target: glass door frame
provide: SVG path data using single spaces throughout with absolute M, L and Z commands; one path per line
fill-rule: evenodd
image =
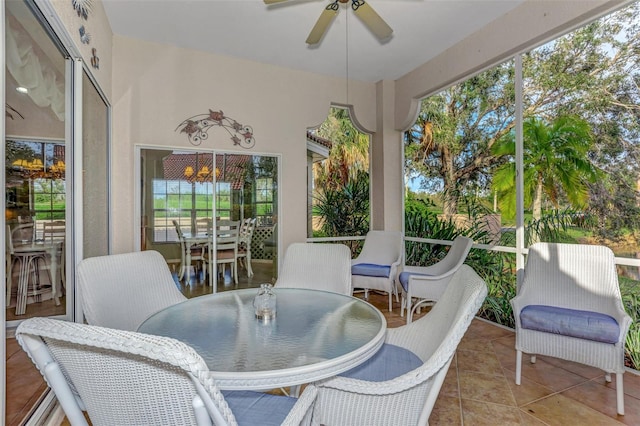
M 208 149 L 201 147 L 186 147 L 140 144 L 135 144 L 134 149 L 135 157 L 134 168 L 134 250 L 139 252 L 142 248 L 141 244 L 142 214 L 142 183 L 141 156 L 143 150 L 156 150 L 201 153 L 213 156 L 215 165 L 215 159 L 217 155 L 238 155 L 258 157 L 270 157 L 276 159 L 277 169 L 276 187 L 278 188 L 276 202 L 278 211 L 275 213 L 280 223 L 282 215 L 282 193 L 281 189 L 282 169 L 282 155 L 278 153 Z M 216 218 L 218 209 L 215 189 L 218 183 L 216 173 L 213 173 L 212 187 L 214 190 L 212 206 L 212 217 Z M 282 227 L 277 225 L 276 229 L 277 253 L 274 262 L 278 262 L 281 257 L 281 240 Z M 217 274 L 213 274 L 213 285 L 217 287 L 218 282 L 217 278 Z M 276 272 L 279 268 L 279 265 L 274 265 Z M 213 226 L 216 227 L 215 220 Z
M 60 50 L 65 59 L 65 105 L 66 115 L 64 136 L 65 154 L 69 160 L 66 170 L 66 197 L 65 220 L 72 225 L 66 227 L 66 284 L 66 305 L 65 315 L 55 317 L 71 321 L 78 321 L 82 316 L 81 307 L 76 306 L 75 266 L 83 257 L 82 223 L 83 219 L 82 198 L 83 179 L 82 154 L 83 131 L 82 112 L 83 105 L 82 86 L 82 77 L 86 74 L 106 106 L 107 180 L 108 228 L 108 252 L 112 251 L 111 208 L 111 189 L 112 107 L 107 97 L 95 78 L 90 67 L 83 61 L 81 53 L 75 45 L 69 33 L 57 14 L 51 0 L 24 0 Z M 0 327 L 2 331 L 2 342 L 0 346 L 0 357 L 3 361 L 0 370 L 0 415 L 0 425 L 4 421 L 6 414 L 6 338 L 12 336 L 14 328 L 20 321 L 6 322 L 6 314 L 0 317 Z M 56 397 L 49 390 L 34 409 L 28 422 L 33 425 L 49 414 Z M 3 71 L 0 80 L 0 86 L 4 88 L 6 83 L 6 61 L 3 53 L 0 60 Z M 0 36 L 0 52 L 5 52 L 5 29 L 3 24 Z M 0 5 L 0 18 L 4 24 L 6 18 L 5 5 L 3 1 Z M 0 227 L 0 238 L 6 239 L 6 217 Z M 6 252 L 0 266 L 0 273 L 6 277 Z M 0 131 L 4 138 L 6 134 L 5 121 L 3 117 L 0 121 Z M 4 165 L 6 159 L 6 150 L 3 142 L 0 153 Z M 6 307 L 6 291 L 0 292 L 0 302 Z M 6 175 L 2 173 L 0 179 L 0 185 L 6 187 Z M 6 200 L 3 196 L 0 206 L 6 209 Z M 5 109 L 4 103 L 0 108 L 3 113 Z

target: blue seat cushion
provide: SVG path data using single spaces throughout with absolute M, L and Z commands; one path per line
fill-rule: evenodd
M 542 305 L 530 305 L 523 308 L 520 314 L 520 319 L 522 328 L 585 339 L 600 342 L 613 344 L 618 342 L 620 331 L 617 321 L 611 316 L 597 312 L 578 310 Z
M 376 277 L 389 277 L 391 269 L 391 266 L 387 265 L 380 265 L 374 264 L 363 263 L 359 264 L 352 265 L 351 270 L 352 275 L 356 275 Z
M 296 402 L 296 398 L 251 391 L 222 391 L 224 397 L 235 417 L 239 426 L 252 426 L 256 425 L 267 426 L 280 426 Z
M 407 271 L 403 272 L 399 275 L 399 280 L 405 292 L 409 291 L 408 290 L 408 287 L 410 276 L 431 276 L 430 274 L 426 274 L 413 272 L 405 272 Z
M 419 357 L 407 349 L 397 346 L 385 343 L 375 355 L 363 363 L 356 367 L 341 374 L 340 376 L 362 380 L 376 382 L 391 380 L 415 369 L 423 364 Z

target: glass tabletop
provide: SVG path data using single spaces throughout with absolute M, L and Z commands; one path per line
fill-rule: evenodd
M 383 343 L 386 330 L 386 322 L 381 312 L 371 305 L 357 298 L 329 292 L 305 289 L 276 289 L 277 313 L 275 319 L 265 322 L 255 318 L 253 299 L 258 289 L 235 290 L 191 299 L 158 312 L 145 321 L 137 331 L 176 338 L 193 347 L 203 358 L 217 379 L 262 378 L 272 380 L 279 386 L 285 386 L 304 383 L 309 381 L 331 376 L 355 366 L 372 356 Z M 252 388 L 246 384 L 235 386 L 227 386 L 219 384 L 221 388 Z M 253 387 L 259 388 L 262 384 Z

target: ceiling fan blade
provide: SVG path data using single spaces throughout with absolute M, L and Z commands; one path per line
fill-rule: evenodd
M 263 0 L 265 4 L 273 4 L 282 2 L 286 1 L 290 1 L 288 0 Z
M 309 35 L 307 39 L 306 38 L 306 43 L 312 45 L 319 43 L 322 38 L 327 30 L 330 24 L 337 14 L 339 9 L 335 8 L 327 7 L 323 11 Z
M 353 1 L 352 7 L 354 12 L 373 33 L 380 39 L 385 39 L 391 36 L 393 30 L 375 11 L 367 2 L 360 0 Z

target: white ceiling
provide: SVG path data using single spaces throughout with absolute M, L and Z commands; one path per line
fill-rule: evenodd
M 102 0 L 114 34 L 262 62 L 289 68 L 342 77 L 348 74 L 349 78 L 372 82 L 397 79 L 519 5 L 523 0 L 366 0 L 394 30 L 393 36 L 383 44 L 379 42 L 349 8 L 343 5 L 321 43 L 314 47 L 306 46 L 305 39 L 322 11 L 333 0 L 293 0 L 268 6 L 259 0 Z

